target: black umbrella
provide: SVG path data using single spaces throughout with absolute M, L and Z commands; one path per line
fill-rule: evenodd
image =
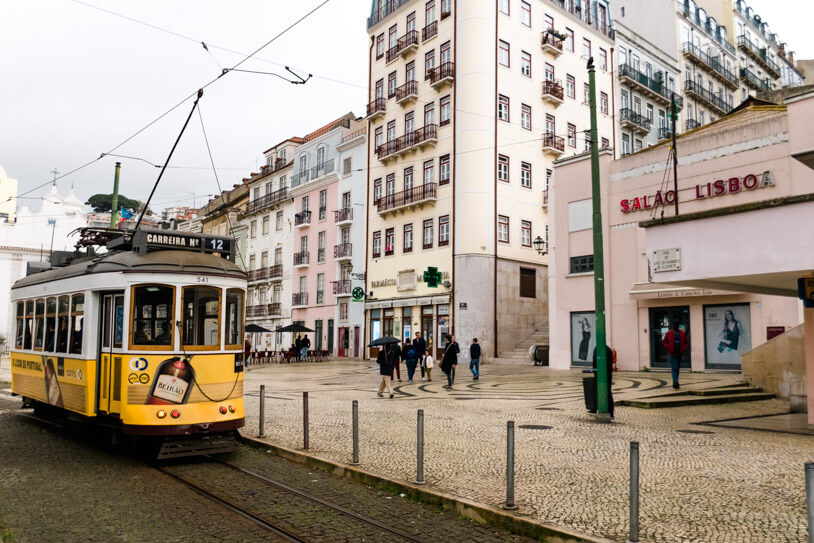
M 272 332 L 272 330 L 267 329 L 261 326 L 254 324 L 250 324 L 245 327 L 245 332 L 250 333 L 255 333 Z
M 303 325 L 298 323 L 295 323 L 278 329 L 279 332 L 313 332 L 315 331 Z
M 386 336 L 373 340 L 369 345 L 369 347 L 374 347 L 381 346 L 389 344 L 395 344 L 400 342 L 400 340 L 394 337 L 390 336 Z

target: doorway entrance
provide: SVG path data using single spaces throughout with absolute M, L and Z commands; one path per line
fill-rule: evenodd
M 690 332 L 690 306 L 678 306 L 674 307 L 649 308 L 650 327 L 651 368 L 670 368 L 667 349 L 663 344 L 664 335 L 669 331 L 673 319 L 679 320 L 679 328 L 685 331 L 688 343 L 691 347 L 692 338 Z M 690 347 L 689 346 L 681 360 L 680 367 L 689 369 L 691 365 Z

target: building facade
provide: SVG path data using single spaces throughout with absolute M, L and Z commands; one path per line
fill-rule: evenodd
M 366 310 L 368 341 L 387 334 L 406 339 L 420 330 L 437 355 L 444 351 L 444 334 L 453 332 L 464 342 L 477 337 L 490 357 L 511 350 L 516 343 L 547 327 L 547 259 L 533 248 L 534 238 L 547 238 L 547 185 L 553 159 L 587 149 L 589 121 L 587 59 L 595 57 L 601 145 L 609 147 L 613 136 L 611 58 L 613 33 L 607 2 L 569 2 L 502 0 L 487 3 L 444 0 L 376 1 L 367 25 L 371 40 L 368 118 L 368 186 Z

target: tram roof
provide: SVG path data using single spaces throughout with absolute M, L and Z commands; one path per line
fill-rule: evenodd
M 25 277 L 15 282 L 12 288 L 20 288 L 90 274 L 125 272 L 123 273 L 180 273 L 225 276 L 246 279 L 246 273 L 234 263 L 217 255 L 179 250 L 160 250 L 143 253 L 128 251 L 116 252 L 100 255 L 95 258 L 70 265 L 41 272 Z

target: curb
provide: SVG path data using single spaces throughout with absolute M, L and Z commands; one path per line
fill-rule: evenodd
M 546 525 L 508 512 L 494 507 L 469 501 L 443 492 L 374 474 L 349 465 L 325 459 L 242 435 L 237 431 L 239 441 L 248 446 L 269 451 L 279 457 L 295 462 L 327 471 L 337 476 L 353 481 L 396 493 L 402 493 L 411 498 L 427 504 L 439 506 L 448 511 L 453 511 L 462 517 L 484 524 L 503 529 L 512 533 L 551 543 L 612 543 L 612 540 L 592 537 L 567 530 Z

